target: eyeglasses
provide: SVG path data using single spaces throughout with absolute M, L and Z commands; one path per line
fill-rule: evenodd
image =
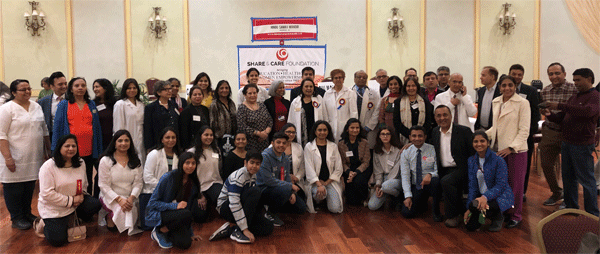
M 355 78 L 360 79 L 367 79 L 367 76 L 358 76 Z
M 22 89 L 18 89 L 15 91 L 23 92 L 28 91 L 32 91 L 32 88 L 24 88 Z
M 381 79 L 389 77 L 387 75 L 383 75 L 381 76 L 376 76 L 377 79 Z

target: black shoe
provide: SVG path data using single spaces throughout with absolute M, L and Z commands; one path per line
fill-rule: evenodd
M 513 228 L 518 226 L 519 224 L 520 226 L 521 221 L 512 220 L 512 219 L 506 224 L 506 228 Z
M 22 230 L 27 230 L 31 228 L 32 227 L 32 223 L 24 219 L 20 219 L 22 220 L 17 220 L 12 222 L 12 228 L 16 228 Z
M 487 229 L 491 232 L 498 232 L 501 230 L 504 219 L 501 213 L 500 216 L 492 221 L 492 222 L 489 228 Z
M 27 221 L 31 222 L 32 224 L 38 217 L 32 214 L 29 214 L 25 216 Z
M 107 229 L 112 232 L 118 232 L 118 228 L 116 226 L 116 225 L 111 227 L 107 226 Z
M 442 222 L 443 220 L 443 216 L 441 214 L 433 213 L 433 217 L 432 215 L 434 222 Z
M 526 198 L 527 199 L 525 195 L 523 195 L 523 202 L 526 202 Z

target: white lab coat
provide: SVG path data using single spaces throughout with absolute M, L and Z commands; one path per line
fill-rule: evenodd
M 263 102 L 270 97 L 267 90 L 263 87 L 259 85 L 258 84 L 259 92 L 258 90 L 257 102 L 265 103 Z M 242 89 L 239 89 L 238 94 L 238 104 L 236 105 L 240 105 L 245 101 L 245 97 L 242 91 Z
M 138 197 L 142 190 L 143 185 L 142 174 L 142 170 L 141 165 L 134 169 L 129 168 L 129 165 L 124 167 L 118 163 L 113 163 L 109 157 L 105 156 L 100 160 L 98 168 L 99 173 L 99 178 L 98 182 L 100 190 L 100 196 L 105 206 L 113 212 L 112 219 L 120 233 L 128 229 L 128 235 L 144 232 L 137 228 L 138 222 L 138 206 L 137 197 L 131 211 L 124 212 L 116 200 L 119 197 L 126 199 L 132 196 Z
M 169 171 L 168 168 L 168 163 L 164 149 L 154 149 L 148 154 L 144 168 L 143 175 L 144 185 L 142 193 L 147 194 L 152 194 L 158 183 L 163 174 Z M 175 153 L 173 156 L 173 161 L 172 170 L 177 169 L 178 159 L 177 155 Z
M 333 131 L 334 138 L 336 141 L 341 139 L 341 134 L 345 125 L 350 118 L 358 118 L 357 104 L 356 99 L 356 92 L 346 87 L 342 87 L 342 89 L 337 93 L 334 87 L 326 91 L 323 101 L 328 119 Z
M 319 175 L 320 173 L 322 160 L 320 152 L 316 144 L 316 140 L 308 143 L 307 144 L 304 150 L 304 156 L 306 175 L 307 183 L 306 188 L 310 191 L 313 185 L 316 186 L 315 182 L 319 181 Z M 343 170 L 342 162 L 337 145 L 331 141 L 327 141 L 327 155 L 326 162 L 329 170 L 330 178 L 334 180 L 331 184 L 338 194 L 338 197 L 343 207 L 341 176 L 342 176 Z M 312 197 L 312 191 L 307 194 L 307 204 L 309 212 L 315 213 Z
M 113 109 L 113 134 L 117 131 L 123 129 L 128 130 L 132 137 L 135 148 L 139 158 L 142 163 L 142 167 L 144 167 L 146 156 L 146 151 L 143 142 L 143 134 L 144 110 L 145 104 L 138 100 L 135 105 L 128 99 L 124 99 L 116 102 Z
M 7 168 L 4 157 L 0 155 L 0 182 L 5 183 L 12 183 L 30 181 L 34 181 L 38 179 L 39 169 L 44 162 L 44 137 L 49 135 L 47 127 L 45 123 L 43 111 L 40 105 L 30 100 L 28 111 L 13 101 L 9 101 L 0 107 L 0 139 L 8 141 L 11 154 L 16 166 L 16 172 L 11 172 Z
M 380 89 L 381 85 L 376 81 L 369 81 L 368 83 L 368 87 L 378 95 L 380 95 Z M 390 89 L 388 88 L 384 94 L 383 97 L 379 96 L 382 98 L 383 98 L 389 95 L 390 93 Z
M 292 102 L 289 109 L 288 118 L 288 123 L 294 124 L 296 129 L 296 137 L 300 144 L 302 137 L 302 130 L 301 126 L 302 118 L 301 120 L 302 104 L 302 96 L 297 96 Z M 327 121 L 329 120 L 326 114 L 325 108 L 323 104 L 323 98 L 319 95 L 315 96 L 317 97 L 312 97 L 313 104 L 314 110 L 314 121 L 323 120 Z M 314 107 L 316 102 L 317 107 Z
M 363 96 L 362 104 L 360 113 L 360 117 L 359 119 L 363 127 L 367 127 L 372 130 L 374 130 L 378 123 L 379 107 L 381 100 L 379 96 L 378 91 L 376 92 L 368 87 L 366 87 Z M 357 91 L 358 87 L 356 85 L 351 88 L 356 94 L 358 100 L 358 95 Z

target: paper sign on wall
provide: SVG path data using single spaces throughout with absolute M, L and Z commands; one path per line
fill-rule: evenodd
M 252 26 L 252 41 L 262 41 L 285 40 L 317 40 L 318 29 L 317 26 L 317 17 L 291 17 L 287 18 L 281 17 L 279 18 L 251 18 Z

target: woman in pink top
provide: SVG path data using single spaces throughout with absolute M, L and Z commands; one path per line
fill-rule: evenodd
M 86 174 L 86 166 L 84 161 L 79 157 L 77 138 L 72 133 L 61 137 L 57 142 L 56 147 L 53 153 L 53 158 L 46 161 L 40 169 L 39 178 L 40 191 L 38 201 L 38 211 L 45 225 L 43 230 L 46 240 L 53 246 L 58 247 L 67 243 L 68 239 L 68 227 L 74 216 L 77 210 L 77 216 L 85 221 L 90 221 L 94 215 L 101 209 L 101 204 L 99 200 L 91 196 L 85 192 L 88 184 Z

